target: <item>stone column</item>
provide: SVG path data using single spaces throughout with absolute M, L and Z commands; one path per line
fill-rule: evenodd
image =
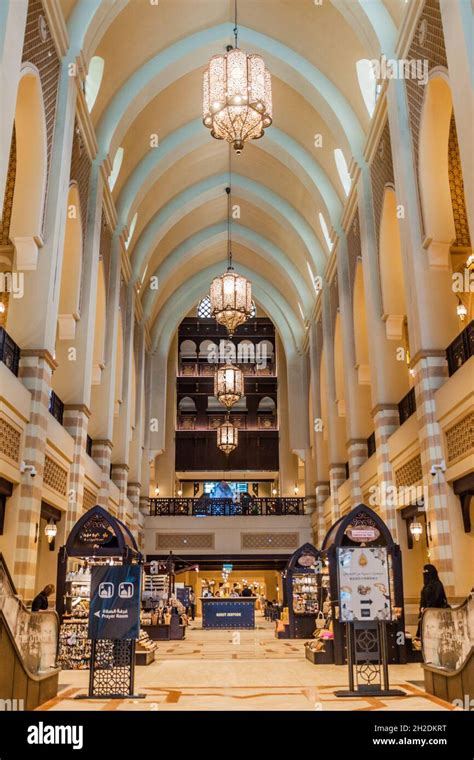
M 345 464 L 337 463 L 333 463 L 329 465 L 329 476 L 331 503 L 331 514 L 333 523 L 341 517 L 338 493 L 338 489 L 346 480 L 346 469 Z
M 127 495 L 133 507 L 133 519 L 131 527 L 131 531 L 138 543 L 139 514 L 140 496 L 141 484 L 138 482 L 129 482 L 127 488 Z
M 94 439 L 92 447 L 92 457 L 102 470 L 100 489 L 97 496 L 97 504 L 107 510 L 108 508 L 109 494 L 110 472 L 113 444 L 111 440 L 105 439 Z
M 70 469 L 68 504 L 68 509 L 66 519 L 66 537 L 70 531 L 81 515 L 83 510 L 83 503 L 85 468 L 85 463 L 88 423 L 91 411 L 84 405 L 67 405 L 64 410 L 63 425 L 74 441 L 73 460 Z
M 49 395 L 52 373 L 55 363 L 51 355 L 45 350 L 29 350 L 22 353 L 20 364 L 20 379 L 31 394 L 30 418 L 25 430 L 24 459 L 25 463 L 36 468 L 36 476 L 32 477 L 28 469 L 21 475 L 19 509 L 14 571 L 15 581 L 18 593 L 26 601 L 32 600 L 35 589 L 36 567 L 38 548 L 38 535 L 39 531 L 48 420 Z
M 318 482 L 316 485 L 316 509 L 317 517 L 315 525 L 316 525 L 317 545 L 320 549 L 326 534 L 326 527 L 324 515 L 324 506 L 330 494 L 330 486 L 329 482 Z
M 350 439 L 347 443 L 347 447 L 349 466 L 349 475 L 351 487 L 351 505 L 354 507 L 362 502 L 362 494 L 360 486 L 360 479 L 359 468 L 367 459 L 367 439 Z
M 464 189 L 469 226 L 472 237 L 474 228 L 474 160 L 472 134 L 472 126 L 474 119 L 472 91 L 474 86 L 474 81 L 472 57 L 472 6 L 469 0 L 458 0 L 454 2 L 450 0 L 440 0 L 444 38 L 449 70 L 449 83 L 452 95 L 458 141 L 462 164 Z
M 3 207 L 13 128 L 16 108 L 17 94 L 21 68 L 28 4 L 28 0 L 15 0 L 15 2 L 0 2 L 0 82 L 1 104 L 0 111 L 1 115 L 0 124 L 0 211 Z
M 127 494 L 127 485 L 129 468 L 127 464 L 122 463 L 120 464 L 112 464 L 112 481 L 115 483 L 119 490 L 119 504 L 118 515 L 119 519 L 125 522 L 127 502 L 126 504 Z
M 379 505 L 381 515 L 391 532 L 394 540 L 398 542 L 398 529 L 396 517 L 395 484 L 393 469 L 390 461 L 388 441 L 391 435 L 399 426 L 399 419 L 398 406 L 394 404 L 378 404 L 372 412 L 374 425 L 376 448 L 377 476 L 379 492 L 374 498 Z M 376 504 L 368 504 L 373 508 Z
M 424 486 L 428 494 L 426 508 L 430 548 L 430 559 L 439 571 L 448 594 L 454 594 L 454 573 L 450 521 L 448 506 L 448 486 L 444 473 L 439 470 L 434 478 L 430 472 L 432 464 L 441 462 L 444 458 L 443 444 L 441 427 L 436 417 L 435 392 L 443 383 L 448 375 L 445 354 L 421 352 L 414 357 L 412 362 L 415 373 L 415 392 L 417 409 L 416 413 L 419 425 L 418 431 Z

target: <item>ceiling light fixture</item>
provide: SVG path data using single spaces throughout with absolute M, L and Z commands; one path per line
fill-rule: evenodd
M 225 420 L 217 429 L 217 447 L 227 455 L 228 455 L 238 447 L 238 429 L 230 422 L 228 414 Z
M 225 273 L 213 279 L 210 289 L 211 315 L 218 323 L 224 325 L 227 329 L 231 338 L 237 327 L 245 322 L 251 317 L 253 308 L 251 283 L 243 276 L 238 274 L 234 269 L 232 263 L 231 236 L 231 186 L 226 187 L 228 210 L 227 231 L 228 267 Z M 229 157 L 229 176 L 230 174 L 230 155 Z
M 241 153 L 247 140 L 262 138 L 265 129 L 272 124 L 272 95 L 271 76 L 266 68 L 263 58 L 257 54 L 248 54 L 238 48 L 237 0 L 235 0 L 234 9 L 235 24 L 234 29 L 235 47 L 228 46 L 226 54 L 212 56 L 203 76 L 203 122 L 215 139 L 226 140 L 232 145 L 237 154 Z
M 224 405 L 228 410 L 244 396 L 244 377 L 242 371 L 236 366 L 232 364 L 226 364 L 215 371 L 214 381 L 214 394 L 218 401 Z

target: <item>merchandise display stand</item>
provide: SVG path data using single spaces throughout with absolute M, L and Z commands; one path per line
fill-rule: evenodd
M 348 658 L 349 689 L 335 691 L 335 695 L 340 698 L 368 696 L 389 697 L 405 696 L 406 692 L 399 689 L 390 689 L 389 680 L 387 643 L 387 626 L 385 622 L 371 623 L 346 623 L 346 635 Z
M 99 506 L 95 506 L 82 516 L 73 527 L 64 546 L 59 549 L 57 576 L 57 610 L 61 623 L 61 640 L 60 655 L 70 667 L 90 668 L 88 694 L 76 698 L 118 698 L 134 696 L 134 681 L 136 640 L 132 639 L 89 639 L 87 629 L 90 598 L 90 572 L 92 568 L 118 565 L 123 566 L 142 564 L 143 560 L 133 536 L 125 524 Z M 71 558 L 80 566 L 68 574 L 68 562 Z M 76 607 L 81 610 L 81 617 L 75 618 L 73 611 Z M 79 593 L 75 595 L 75 587 L 79 583 Z
M 311 639 L 314 633 L 318 616 L 323 615 L 322 610 L 326 595 L 322 579 L 323 572 L 320 552 L 311 544 L 307 543 L 300 547 L 291 557 L 283 574 L 284 580 L 285 599 L 289 614 L 288 625 L 288 638 L 296 638 Z

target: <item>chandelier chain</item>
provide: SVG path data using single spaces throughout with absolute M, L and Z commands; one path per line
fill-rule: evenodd
M 235 48 L 238 48 L 238 33 L 237 12 L 237 0 L 234 0 L 234 29 L 233 29 L 235 44 Z

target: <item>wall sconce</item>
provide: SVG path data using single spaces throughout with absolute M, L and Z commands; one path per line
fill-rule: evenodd
M 417 543 L 419 541 L 421 536 L 423 532 L 423 528 L 422 524 L 415 519 L 410 523 L 409 529 L 411 534 Z
M 180 499 L 182 497 L 183 493 L 182 486 L 180 482 L 177 491 L 177 495 Z
M 298 484 L 295 484 L 294 489 L 294 493 L 296 497 L 299 493 L 299 488 Z
M 155 496 L 159 497 L 160 493 L 160 490 L 158 485 L 156 485 L 154 492 L 155 492 Z
M 468 313 L 467 307 L 465 305 L 461 300 L 462 299 L 458 298 L 458 303 L 456 309 L 456 313 L 461 322 L 465 320 Z
M 56 524 L 52 518 L 51 518 L 45 527 L 45 534 L 50 545 L 55 538 L 57 534 L 57 528 Z
M 275 486 L 272 489 L 272 494 L 275 498 L 277 495 L 277 490 Z

